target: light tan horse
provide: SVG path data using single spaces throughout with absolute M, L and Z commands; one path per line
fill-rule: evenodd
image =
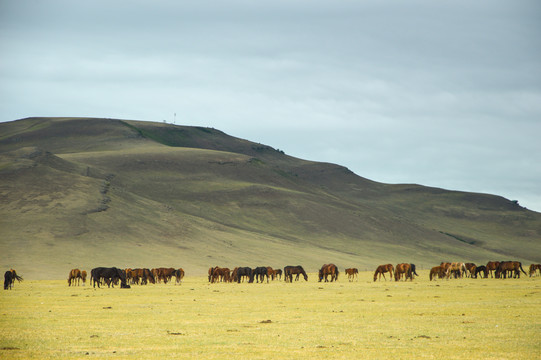
M 394 271 L 394 266 L 391 264 L 384 264 L 386 265 L 382 265 L 378 266 L 374 274 L 374 283 L 377 279 L 379 274 L 379 280 L 381 280 L 381 279 L 382 274 L 386 282 L 385 272 L 386 273 L 387 271 L 390 275 L 390 279 L 392 282 L 392 279 Z

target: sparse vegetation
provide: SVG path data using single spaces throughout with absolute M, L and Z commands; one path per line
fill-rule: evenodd
M 0 357 L 14 359 L 40 359 L 121 358 L 154 359 L 177 358 L 218 359 L 230 358 L 241 359 L 352 359 L 356 358 L 379 359 L 530 359 L 538 357 L 539 297 L 541 293 L 541 277 L 506 280 L 470 279 L 430 282 L 425 270 L 414 282 L 372 282 L 372 273 L 359 273 L 359 282 L 349 282 L 344 276 L 334 283 L 315 283 L 315 274 L 308 274 L 311 280 L 307 282 L 256 284 L 209 284 L 205 277 L 186 276 L 182 285 L 163 284 L 132 287 L 128 290 L 84 287 L 68 287 L 65 281 L 24 281 L 12 290 L 0 292 L 1 319 L 0 324 Z

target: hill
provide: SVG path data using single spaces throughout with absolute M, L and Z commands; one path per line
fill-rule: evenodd
M 150 267 L 167 266 L 182 267 L 190 274 L 202 274 L 211 266 L 281 266 L 301 263 L 313 272 L 323 263 L 334 262 L 341 268 L 354 266 L 364 270 L 382 263 L 412 262 L 426 268 L 445 260 L 485 263 L 489 260 L 516 259 L 526 263 L 541 262 L 541 216 L 499 196 L 453 191 L 410 184 L 393 185 L 378 183 L 361 177 L 338 165 L 297 159 L 271 147 L 230 136 L 216 129 L 124 120 L 79 118 L 30 118 L 0 124 L 0 232 L 1 268 L 13 267 L 30 278 L 63 278 L 72 267 L 89 269 L 95 266 Z

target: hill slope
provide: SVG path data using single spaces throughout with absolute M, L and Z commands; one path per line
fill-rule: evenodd
M 541 214 L 524 209 L 512 202 L 498 196 L 451 191 L 414 185 L 387 185 L 365 179 L 338 165 L 306 161 L 288 156 L 268 146 L 232 137 L 216 129 L 178 126 L 168 124 L 107 119 L 65 118 L 30 118 L 0 124 L 0 244 L 2 269 L 12 267 L 32 278 L 52 277 L 61 278 L 73 267 L 115 266 L 146 267 L 170 266 L 183 268 L 189 273 L 204 273 L 209 266 L 266 265 L 277 267 L 301 263 L 314 272 L 322 263 L 334 262 L 341 268 L 353 266 L 368 270 L 381 263 L 413 262 L 426 268 L 447 259 L 483 263 L 489 260 L 514 258 L 526 263 L 541 262 Z

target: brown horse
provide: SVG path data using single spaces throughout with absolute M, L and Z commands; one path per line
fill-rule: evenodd
M 222 282 L 230 282 L 230 274 L 231 272 L 229 268 L 224 268 L 216 267 L 213 272 L 212 275 L 211 279 L 211 283 L 215 283 L 219 281 Z
M 358 269 L 356 268 L 348 268 L 344 270 L 346 271 L 345 272 L 348 276 L 349 281 L 351 282 L 356 278 L 358 282 Z
M 270 267 L 267 267 L 267 273 L 268 277 L 269 277 L 274 281 L 276 277 L 277 273 L 276 275 L 276 269 L 275 271 L 272 267 L 268 266 Z
M 409 278 L 412 282 L 413 278 L 413 273 L 412 269 L 411 264 L 406 263 L 397 264 L 397 265 L 395 269 L 395 281 L 399 281 L 401 279 L 402 275 L 403 273 L 405 277 L 405 282 Z
M 464 263 L 458 262 L 452 262 L 449 268 L 448 277 L 451 273 L 455 276 L 455 280 L 457 278 L 463 278 L 463 277 L 466 272 L 466 267 Z
M 174 275 L 176 278 L 176 284 L 182 283 L 181 282 L 181 281 L 184 277 L 185 276 L 185 272 L 182 268 L 178 268 L 180 269 L 175 270 Z
M 321 282 L 324 278 L 326 283 L 327 281 L 328 283 L 328 277 L 330 274 L 331 278 L 330 283 L 338 279 L 339 271 L 336 265 L 334 264 L 324 264 L 320 270 L 319 271 L 319 282 Z
M 491 277 L 492 279 L 493 277 L 493 271 L 495 272 L 498 267 L 500 263 L 499 261 L 489 261 L 486 266 L 486 270 L 488 271 Z
M 526 275 L 527 275 L 525 271 L 524 271 L 522 267 L 521 262 L 515 261 L 503 261 L 505 262 L 501 262 L 495 272 L 495 277 L 500 279 L 503 275 L 504 280 L 508 274 L 510 278 L 513 272 L 514 272 L 514 277 L 516 278 L 520 278 L 520 271 L 521 271 Z
M 539 275 L 541 275 L 541 264 L 531 264 L 529 268 L 529 275 L 530 277 L 535 276 L 537 276 L 537 272 L 539 269 Z
M 446 275 L 445 269 L 441 264 L 440 266 L 436 266 L 431 269 L 429 275 L 430 280 L 431 282 L 434 278 L 435 280 L 436 275 L 441 279 L 445 277 Z
M 474 278 L 475 276 L 476 265 L 473 263 L 465 263 L 465 266 L 467 270 L 469 273 L 469 277 Z
M 83 287 L 86 283 L 87 273 L 85 270 L 82 270 L 81 273 L 81 279 L 83 283 Z
M 302 266 L 298 265 L 299 266 L 288 266 L 284 267 L 284 281 L 287 282 L 292 282 L 293 280 L 293 275 L 296 275 L 296 280 L 298 280 L 300 274 L 302 274 L 306 282 L 307 280 L 308 282 L 308 276 L 304 270 Z
M 382 274 L 386 282 L 385 272 L 386 273 L 387 271 L 390 275 L 391 282 L 392 280 L 392 279 L 394 271 L 394 266 L 391 264 L 384 264 L 386 265 L 382 265 L 378 266 L 374 274 L 374 283 L 377 279 L 377 278 L 379 274 L 379 280 L 381 280 L 381 279 Z
M 67 282 L 68 280 L 68 286 L 71 286 L 73 282 L 74 287 L 76 283 L 78 286 L 79 284 L 79 279 L 81 279 L 81 271 L 78 269 L 71 269 L 69 275 Z

